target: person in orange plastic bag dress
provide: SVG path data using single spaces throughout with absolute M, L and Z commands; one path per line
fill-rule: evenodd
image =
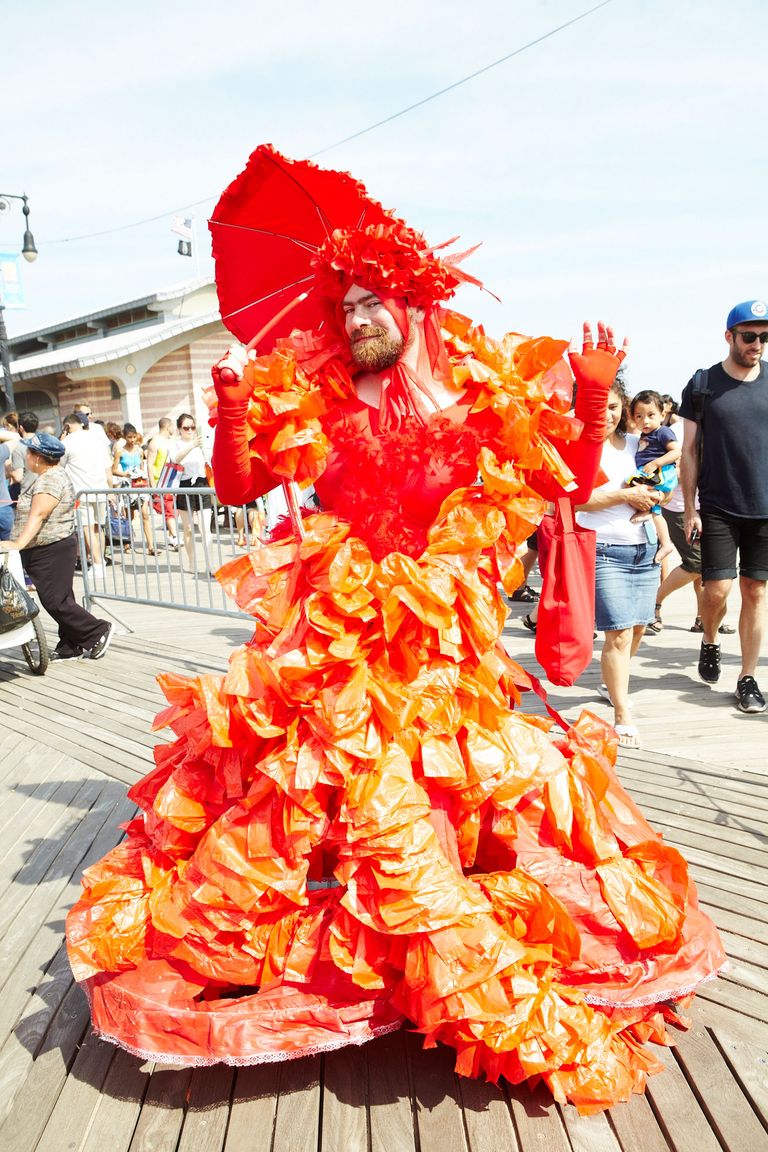
M 439 307 L 466 275 L 372 200 L 373 223 L 333 227 L 311 250 L 309 274 L 298 279 L 322 317 L 319 327 L 282 336 L 258 356 L 230 355 L 216 370 L 214 478 L 223 503 L 247 502 L 284 479 L 314 486 L 322 508 L 218 571 L 221 584 L 254 619 L 254 637 L 232 655 L 226 676 L 160 676 L 169 707 L 157 718 L 176 738 L 155 750 L 157 768 L 129 791 L 141 810 L 121 844 L 83 875 L 83 895 L 67 919 L 72 969 L 87 991 L 97 1032 L 143 1057 L 186 1064 L 280 1061 L 363 1041 L 405 1024 L 423 1034 L 425 1045 L 450 1044 L 461 1075 L 538 1081 L 586 1114 L 629 1098 L 660 1065 L 643 1042 L 670 1043 L 665 1028 L 699 985 L 725 962 L 717 933 L 701 910 L 683 858 L 654 832 L 616 779 L 613 730 L 588 712 L 555 737 L 551 723 L 518 710 L 530 680 L 499 644 L 507 610 L 497 586 L 512 590 L 521 579 L 515 549 L 531 532 L 553 492 L 594 483 L 602 435 L 579 450 L 579 423 L 565 416 L 572 385 L 561 341 L 509 335 L 496 342 L 462 316 Z M 619 359 L 601 327 L 599 345 L 571 358 L 581 403 L 603 408 Z M 263 147 L 238 181 L 279 162 L 293 179 L 324 171 Z

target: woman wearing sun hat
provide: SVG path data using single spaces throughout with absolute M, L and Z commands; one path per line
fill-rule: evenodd
M 11 540 L 0 542 L 0 550 L 19 549 L 25 570 L 34 582 L 41 604 L 58 625 L 59 640 L 51 659 L 61 660 L 81 658 L 99 659 L 105 654 L 111 638 L 112 624 L 94 616 L 75 600 L 73 588 L 77 544 L 74 528 L 75 495 L 71 481 L 60 463 L 66 451 L 64 444 L 56 437 L 43 433 L 36 433 L 25 441 L 27 448 L 26 467 L 36 478 L 20 493 Z

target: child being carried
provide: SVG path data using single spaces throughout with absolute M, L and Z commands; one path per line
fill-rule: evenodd
M 660 494 L 667 495 L 678 485 L 677 464 L 681 454 L 681 446 L 670 428 L 664 425 L 664 406 L 660 394 L 652 390 L 643 390 L 634 397 L 630 406 L 630 412 L 640 437 L 635 460 L 637 471 L 627 479 L 627 484 L 647 484 Z M 652 508 L 650 514 L 637 512 L 630 518 L 635 523 L 644 521 L 652 517 L 659 541 L 658 562 L 672 551 L 667 525 L 661 514 L 661 502 Z

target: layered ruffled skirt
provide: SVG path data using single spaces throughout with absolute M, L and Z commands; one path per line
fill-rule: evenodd
M 725 961 L 719 939 L 697 902 L 684 860 L 653 831 L 615 778 L 611 730 L 590 713 L 555 740 L 548 723 L 513 710 L 529 680 L 498 645 L 506 611 L 484 557 L 434 547 L 417 561 L 395 552 L 379 564 L 333 515 L 310 517 L 306 538 L 279 541 L 225 566 L 218 579 L 257 623 L 252 641 L 234 653 L 226 677 L 160 678 L 169 706 L 158 719 L 177 739 L 156 749 L 156 769 L 129 792 L 142 811 L 119 846 L 83 875 L 84 894 L 67 919 L 71 966 L 90 998 L 94 1026 L 104 1037 L 151 1059 L 189 1064 L 248 1063 L 292 1058 L 366 1040 L 403 1024 L 455 1048 L 459 1073 L 512 1081 L 542 1077 L 558 1100 L 570 1100 L 586 1113 L 625 1099 L 660 1067 L 643 1042 L 667 1042 L 664 1020 L 679 1020 L 680 1004 Z

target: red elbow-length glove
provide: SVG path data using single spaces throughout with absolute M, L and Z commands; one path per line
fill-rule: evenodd
M 222 503 L 233 505 L 246 503 L 276 487 L 280 482 L 258 459 L 251 457 L 246 432 L 246 416 L 252 387 L 242 376 L 245 359 L 243 351 L 235 345 L 211 370 L 218 403 L 218 411 L 212 459 L 215 486 L 217 495 Z
M 598 474 L 606 427 L 606 412 L 609 393 L 619 367 L 625 356 L 630 342 L 625 340 L 622 350 L 616 350 L 612 328 L 598 321 L 598 344 L 594 346 L 590 324 L 585 322 L 583 328 L 583 347 L 581 353 L 569 352 L 569 361 L 575 378 L 576 392 L 574 415 L 584 424 L 579 440 L 560 442 L 557 446 L 564 460 L 574 474 L 577 486 L 566 494 L 574 505 L 585 503 L 591 495 Z

